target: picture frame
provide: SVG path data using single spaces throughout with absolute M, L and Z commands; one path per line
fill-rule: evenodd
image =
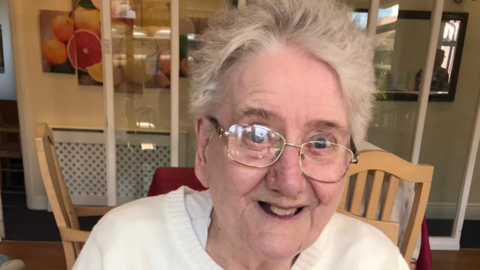
M 377 91 L 375 96 L 377 100 L 398 101 L 417 101 L 423 68 L 425 63 L 427 46 L 430 28 L 431 11 L 399 10 L 397 18 L 393 17 L 387 18 L 379 18 L 379 24 L 376 34 L 374 64 L 376 76 Z M 469 14 L 464 12 L 445 12 L 442 14 L 441 31 L 437 47 L 436 57 L 441 59 L 442 50 L 444 54 L 441 66 L 435 63 L 432 78 L 429 96 L 429 101 L 454 102 L 456 92 Z M 367 9 L 355 10 L 356 14 L 368 13 Z M 387 40 L 389 35 L 391 40 Z M 379 41 L 380 37 L 384 39 Z

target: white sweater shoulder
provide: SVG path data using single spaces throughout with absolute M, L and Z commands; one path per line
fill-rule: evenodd
M 94 228 L 73 269 L 78 270 L 86 269 L 90 270 L 151 269 L 179 269 L 220 269 L 201 246 L 192 226 L 185 207 L 184 198 L 187 193 L 194 192 L 187 188 L 180 189 L 165 195 L 140 199 L 114 209 L 104 216 Z

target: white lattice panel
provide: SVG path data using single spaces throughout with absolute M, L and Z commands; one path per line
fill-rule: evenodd
M 61 168 L 70 194 L 77 196 L 106 196 L 106 157 L 104 144 L 84 143 L 57 142 L 56 146 Z M 154 173 L 157 167 L 170 165 L 170 148 L 167 146 L 158 146 L 152 150 L 142 150 L 139 145 L 117 145 L 116 151 L 117 159 L 117 193 L 119 197 L 139 198 L 146 196 Z
M 106 196 L 106 182 L 105 146 L 104 144 L 68 143 L 58 142 L 56 145 L 57 152 L 61 168 L 68 190 L 71 195 L 81 195 Z

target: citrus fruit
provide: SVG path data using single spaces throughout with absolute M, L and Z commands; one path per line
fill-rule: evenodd
M 67 60 L 67 52 L 66 47 L 64 43 L 56 39 L 52 39 L 44 43 L 43 48 L 43 53 L 47 61 L 52 65 L 60 65 L 66 62 Z
M 82 71 L 87 71 L 87 67 L 97 64 L 102 62 L 102 51 L 101 42 L 99 38 L 93 33 L 89 31 L 85 30 L 77 30 L 68 43 L 68 57 L 72 65 Z
M 100 0 L 91 0 L 92 4 L 99 10 L 101 10 L 101 5 L 102 1 Z
M 52 24 L 52 31 L 57 39 L 61 41 L 66 42 L 71 38 L 74 33 L 74 21 L 70 17 L 63 15 L 58 15 L 53 19 Z
M 88 73 L 92 78 L 94 80 L 97 82 L 103 83 L 103 65 L 100 61 L 100 63 L 95 64 L 86 68 L 86 69 Z
M 78 30 L 86 30 L 90 31 L 94 33 L 98 36 L 101 36 L 100 15 L 100 11 L 96 9 L 86 9 L 82 7 L 77 7 L 74 12 L 74 21 L 75 29 Z

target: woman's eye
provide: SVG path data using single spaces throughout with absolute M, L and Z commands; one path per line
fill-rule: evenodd
M 250 135 L 250 138 L 252 142 L 259 144 L 264 143 L 268 141 L 267 131 L 265 130 L 257 129 L 253 129 Z
M 313 145 L 316 149 L 325 149 L 328 145 L 328 140 L 322 137 L 318 137 L 320 138 L 315 139 Z

